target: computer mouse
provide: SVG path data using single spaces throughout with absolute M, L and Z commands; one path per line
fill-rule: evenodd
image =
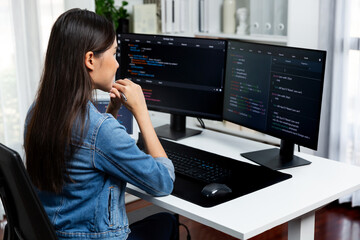
M 219 183 L 210 183 L 203 188 L 201 192 L 205 197 L 212 198 L 216 198 L 225 196 L 233 192 L 232 191 L 227 185 Z

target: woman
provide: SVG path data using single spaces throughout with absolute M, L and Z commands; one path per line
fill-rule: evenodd
M 48 45 L 43 73 L 36 99 L 28 113 L 25 130 L 25 147 L 28 171 L 46 211 L 60 239 L 126 239 L 130 232 L 126 215 L 124 199 L 125 186 L 128 182 L 155 196 L 169 195 L 173 189 L 174 169 L 159 141 L 152 126 L 141 87 L 126 79 L 113 82 L 116 71 L 119 66 L 115 58 L 117 44 L 112 24 L 104 18 L 86 10 L 74 9 L 66 12 L 59 17 L 53 26 Z M 141 234 L 149 235 L 147 231 L 151 232 L 151 239 L 170 239 L 176 232 L 176 226 L 172 215 L 160 214 L 135 225 L 128 239 L 141 239 Z M 126 133 L 125 128 L 117 122 L 116 117 L 122 103 L 133 113 L 143 137 L 148 155 L 138 149 L 133 139 Z M 92 95 L 94 88 L 110 92 L 110 103 L 107 110 L 108 114 L 102 114 L 97 111 L 92 102 Z M 160 230 L 153 229 L 158 225 L 163 226 Z

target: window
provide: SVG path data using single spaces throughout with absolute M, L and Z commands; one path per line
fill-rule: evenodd
M 40 33 L 41 47 L 42 54 L 45 54 L 47 47 L 48 40 L 50 35 L 51 29 L 58 16 L 64 12 L 64 0 L 37 0 L 38 2 L 39 7 L 38 8 Z
M 63 12 L 64 6 L 63 0 L 39 0 L 35 1 L 17 0 L 2 0 L 0 4 L 0 25 L 2 53 L 2 58 L 0 58 L 0 142 L 14 149 L 22 155 L 23 129 L 24 119 L 28 107 L 33 100 L 36 91 L 40 76 L 43 59 L 52 25 L 56 18 Z
M 20 132 L 20 117 L 18 109 L 19 105 L 16 76 L 16 66 L 15 62 L 16 58 L 15 45 L 12 19 L 11 12 L 11 0 L 5 0 L 0 2 L 0 28 L 1 36 L 2 56 L 0 59 L 0 142 L 4 143 L 9 146 L 21 141 L 22 136 Z
M 349 8 L 350 12 L 349 27 L 349 38 L 345 37 L 344 45 L 348 45 L 348 48 L 343 48 L 348 52 L 343 52 L 347 58 L 348 65 L 344 69 L 344 78 L 346 82 L 344 92 L 343 91 L 344 99 L 345 113 L 343 117 L 343 125 L 345 129 L 346 135 L 344 146 L 346 161 L 356 164 L 360 164 L 360 108 L 359 102 L 360 88 L 360 16 L 359 14 L 360 10 L 360 0 L 351 0 Z

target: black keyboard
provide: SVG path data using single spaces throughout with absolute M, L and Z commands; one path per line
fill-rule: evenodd
M 175 169 L 176 175 L 181 175 L 205 183 L 211 183 L 216 182 L 221 183 L 228 179 L 232 173 L 231 168 L 226 166 L 221 166 L 217 160 L 224 160 L 224 157 L 215 154 L 176 143 L 160 138 L 160 141 L 164 149 L 167 154 L 169 159 L 173 162 Z M 138 145 L 140 149 L 143 149 L 143 143 L 141 138 L 139 138 Z
M 230 176 L 231 170 L 221 167 L 215 163 L 207 160 L 201 159 L 186 152 L 187 151 L 176 152 L 169 149 L 168 146 L 164 146 L 164 147 L 169 159 L 171 159 L 173 163 L 175 168 L 175 172 L 197 180 L 202 181 L 206 183 L 217 182 L 221 182 Z

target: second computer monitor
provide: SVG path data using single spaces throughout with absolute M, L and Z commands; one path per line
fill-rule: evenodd
M 326 52 L 315 50 L 259 44 L 240 41 L 229 41 L 228 46 L 224 101 L 224 119 L 238 124 L 270 135 L 281 139 L 281 150 L 275 149 L 244 154 L 243 156 L 263 165 L 276 169 L 280 169 L 305 164 L 309 164 L 293 155 L 295 143 L 315 150 L 317 149 L 321 107 L 323 86 Z
M 138 84 L 142 87 L 149 110 L 165 112 L 171 114 L 171 124 L 156 129 L 159 136 L 175 139 L 179 139 L 199 132 L 185 128 L 185 117 L 190 116 L 202 118 L 221 120 L 223 109 L 223 88 L 225 68 L 226 46 L 226 41 L 222 40 L 178 37 L 159 35 L 123 34 L 118 35 L 119 52 L 117 58 L 120 65 L 116 78 L 127 78 Z

